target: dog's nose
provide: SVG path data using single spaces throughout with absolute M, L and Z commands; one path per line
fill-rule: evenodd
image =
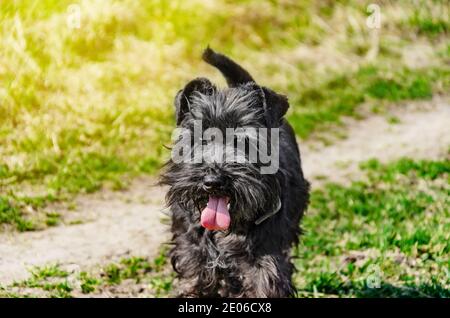
M 213 175 L 208 175 L 206 176 L 205 176 L 203 181 L 204 189 L 208 191 L 214 189 L 220 188 L 223 184 L 223 182 L 222 178 L 219 177 L 221 176 Z

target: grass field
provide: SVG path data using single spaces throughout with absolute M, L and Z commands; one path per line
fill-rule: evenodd
M 353 182 L 349 187 L 331 183 L 322 188 L 313 192 L 310 213 L 304 220 L 305 235 L 298 251 L 297 267 L 299 271 L 297 276 L 298 286 L 308 295 L 331 296 L 386 297 L 450 297 L 450 198 L 450 160 L 434 161 L 416 161 L 409 159 L 403 159 L 383 166 L 375 159 L 361 165 L 366 172 L 366 179 Z
M 15 0 L 0 3 L 0 231 L 31 231 L 59 225 L 59 212 L 48 208 L 52 203 L 70 200 L 76 195 L 105 189 L 125 189 L 135 176 L 154 175 L 169 154 L 166 148 L 174 125 L 172 100 L 176 92 L 188 80 L 196 76 L 206 76 L 225 86 L 224 81 L 215 70 L 201 62 L 201 52 L 208 45 L 241 61 L 260 83 L 287 94 L 292 104 L 287 116 L 300 140 L 327 140 L 327 134 L 343 125 L 342 118 L 348 116 L 360 118 L 382 113 L 404 101 L 428 100 L 437 95 L 447 95 L 450 88 L 450 14 L 447 1 L 380 1 L 382 29 L 369 29 L 366 24 L 368 1 L 262 1 L 250 0 L 232 1 L 126 0 L 120 1 Z M 449 222 L 449 161 L 415 161 L 411 158 L 385 165 L 375 159 L 362 166 L 368 177 L 349 186 L 329 184 L 314 190 L 310 212 L 304 220 L 305 235 L 298 251 L 296 282 L 303 296 L 449 296 Z M 82 292 L 90 293 L 128 279 L 149 279 L 151 295 L 164 296 L 170 289 L 172 276 L 144 257 L 128 259 L 103 273 L 80 273 L 84 286 Z M 65 285 L 66 273 L 53 267 L 37 271 L 29 281 L 19 283 L 15 287 L 43 289 L 54 296 L 70 296 L 74 288 Z M 367 288 L 368 275 L 380 283 L 380 288 Z M 75 11 L 80 13 L 79 27 L 69 24 Z
M 450 160 L 432 161 L 415 161 L 407 158 L 387 164 L 382 164 L 375 159 L 363 163 L 364 178 L 347 186 L 331 183 L 313 192 L 310 210 L 303 223 L 305 234 L 295 254 L 297 271 L 295 279 L 301 297 L 450 297 L 450 178 Z M 125 258 L 118 263 L 112 263 L 92 273 L 80 272 L 74 274 L 62 269 L 57 265 L 32 269 L 30 279 L 15 283 L 3 294 L 10 297 L 31 296 L 73 297 L 77 295 L 114 292 L 116 288 L 125 282 L 139 286 L 143 295 L 160 297 L 169 295 L 173 284 L 174 275 L 171 271 L 166 256 L 166 249 L 162 249 L 159 256 L 153 260 L 142 257 Z

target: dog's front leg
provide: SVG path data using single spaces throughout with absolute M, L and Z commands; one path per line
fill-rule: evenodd
M 228 278 L 227 297 L 233 297 L 256 298 L 278 298 L 291 297 L 295 295 L 295 288 L 291 281 L 291 277 L 294 267 L 287 257 L 283 256 L 264 255 L 255 259 L 242 262 L 237 264 L 234 275 Z M 236 281 L 240 282 L 238 291 Z

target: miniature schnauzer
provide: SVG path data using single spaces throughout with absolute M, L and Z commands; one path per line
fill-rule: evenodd
M 175 109 L 177 127 L 171 157 L 161 176 L 161 184 L 169 186 L 166 200 L 171 212 L 172 249 L 170 253 L 172 266 L 180 278 L 179 297 L 289 297 L 297 295 L 291 277 L 295 268 L 292 262 L 291 248 L 299 243 L 300 222 L 309 201 L 309 184 L 303 175 L 299 150 L 293 129 L 284 117 L 289 107 L 288 98 L 266 87 L 258 85 L 247 71 L 226 56 L 215 52 L 208 47 L 203 54 L 204 61 L 217 68 L 224 76 L 229 87 L 225 89 L 219 89 L 206 78 L 195 78 L 176 94 Z

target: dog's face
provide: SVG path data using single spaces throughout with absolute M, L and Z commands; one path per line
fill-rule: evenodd
M 251 153 L 259 153 L 262 141 L 270 151 L 270 133 L 264 141 L 258 133 L 261 128 L 277 127 L 284 112 L 279 113 L 279 107 L 271 109 L 267 104 L 268 100 L 267 95 L 272 92 L 251 82 L 240 86 L 221 90 L 216 89 L 207 79 L 195 79 L 179 92 L 175 100 L 177 124 L 180 134 L 173 149 L 182 149 L 182 157 L 186 160 L 170 160 L 162 177 L 162 183 L 170 185 L 166 200 L 170 206 L 177 205 L 187 212 L 191 220 L 210 230 L 239 230 L 253 224 L 259 217 L 270 212 L 276 208 L 280 200 L 280 187 L 275 173 L 261 173 L 262 163 L 258 156 L 252 161 Z M 201 157 L 194 161 L 195 155 L 200 153 Z

